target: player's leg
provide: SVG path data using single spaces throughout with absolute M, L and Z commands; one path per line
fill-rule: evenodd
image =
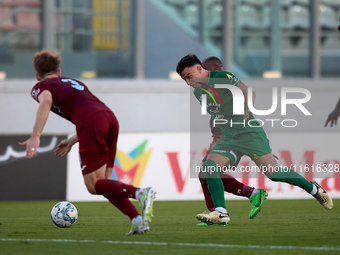
M 143 219 L 143 216 L 145 217 L 146 217 L 143 209 L 143 215 L 142 217 L 135 208 L 130 199 L 125 197 L 107 197 L 107 198 L 111 204 L 112 204 L 123 213 L 127 215 L 130 219 L 132 224 L 130 231 L 128 234 L 130 235 L 135 234 L 140 234 L 148 232 L 150 229 L 147 220 Z M 106 170 L 105 175 L 105 179 L 111 179 L 113 168 L 114 167 L 107 167 Z M 113 166 L 113 161 L 108 163 L 108 165 Z
M 229 193 L 239 196 L 250 198 L 254 192 L 255 194 L 257 190 L 255 187 L 251 187 L 244 184 L 240 182 L 235 178 L 232 176 L 228 174 L 220 174 L 222 182 L 223 182 L 224 186 L 224 190 Z
M 267 177 L 276 182 L 284 182 L 301 188 L 315 197 L 320 203 L 322 205 L 328 210 L 332 209 L 333 205 L 332 199 L 330 197 L 322 188 L 319 184 L 314 181 L 310 182 L 298 173 L 292 169 L 279 167 L 272 153 L 262 155 L 259 159 L 255 161 L 255 162 L 260 169 L 265 173 Z
M 206 180 L 205 173 L 201 172 L 199 174 L 199 178 L 203 192 L 205 200 L 206 206 L 207 207 L 209 211 L 214 211 L 215 209 L 211 196 L 210 191 L 209 193 L 208 185 Z
M 225 174 L 220 174 L 222 182 L 223 182 L 225 191 L 236 195 L 245 197 L 249 198 L 252 205 L 252 209 L 249 215 L 250 219 L 254 218 L 260 211 L 263 202 L 267 195 L 266 191 L 262 189 L 257 189 L 253 187 L 248 186 L 238 181 L 233 177 L 229 175 Z M 199 178 L 205 199 L 206 206 L 210 211 L 214 211 L 215 209 L 208 187 L 205 176 L 205 173 L 201 172 L 199 174 Z
M 102 195 L 106 197 L 119 197 L 136 198 L 136 193 L 139 188 L 123 183 L 119 181 L 110 179 L 106 179 L 105 173 L 106 171 L 106 164 L 98 169 L 86 174 L 83 176 L 85 184 L 88 190 L 91 194 L 95 194 Z
M 84 179 L 87 188 L 91 194 L 99 194 L 108 197 L 123 197 L 139 199 L 143 196 L 143 189 L 126 184 L 116 180 L 111 180 L 111 175 L 114 162 L 118 137 L 119 125 L 115 115 L 111 112 L 102 111 L 92 115 L 79 129 L 77 126 L 77 132 L 79 144 L 79 149 Z
M 128 199 L 129 198 L 135 198 L 140 200 L 144 195 L 144 189 L 140 189 L 131 185 L 125 184 L 119 181 L 111 180 L 112 170 L 113 166 L 119 127 L 118 122 L 112 112 L 100 112 L 93 115 L 79 128 L 77 126 L 77 132 L 79 143 L 79 148 L 84 179 L 87 188 L 91 194 L 97 194 L 102 195 L 108 199 L 113 204 L 118 207 L 121 211 L 129 216 L 133 222 L 137 215 L 139 215 L 136 209 Z M 149 190 L 146 200 L 150 202 L 152 194 Z M 147 232 L 137 231 L 137 234 Z M 148 225 L 146 230 L 149 230 Z
M 252 219 L 257 216 L 257 215 L 261 210 L 262 205 L 268 194 L 264 189 L 256 189 L 258 188 L 248 186 L 238 181 L 238 180 L 231 176 L 226 174 L 221 174 L 221 178 L 225 188 L 225 192 L 229 192 L 235 195 L 246 197 L 250 199 L 250 203 L 252 204 L 252 208 L 250 213 L 249 214 L 249 218 Z
M 216 210 L 221 210 L 221 212 L 226 212 L 226 209 L 224 195 L 224 186 L 220 176 L 221 170 L 223 166 L 227 166 L 230 164 L 230 160 L 228 157 L 218 154 L 213 153 L 208 155 L 207 160 L 203 163 L 202 167 L 202 171 L 205 172 L 207 184 L 208 184 L 208 188 L 212 198 L 214 206 Z M 221 209 L 224 208 L 224 210 Z
M 140 221 L 142 218 L 138 212 L 135 207 L 132 203 L 129 198 L 123 197 L 117 197 L 113 196 L 111 197 L 106 197 L 110 202 L 112 204 L 118 209 L 125 214 L 133 221 L 133 219 L 137 220 L 138 222 L 138 217 L 140 217 Z M 111 179 L 113 168 L 111 167 L 107 167 L 105 173 L 105 179 Z
M 202 164 L 202 172 L 204 172 L 206 176 L 206 180 L 207 184 L 215 209 L 215 211 L 205 214 L 199 214 L 195 217 L 199 220 L 203 222 L 214 223 L 227 224 L 230 220 L 229 216 L 226 209 L 224 197 L 224 188 L 223 183 L 219 175 L 221 167 L 230 165 L 230 159 L 225 156 L 217 154 L 209 154 L 206 161 Z
M 142 216 L 139 213 L 136 208 L 132 203 L 129 198 L 136 198 L 139 189 L 131 185 L 128 185 L 118 181 L 110 179 L 112 172 L 112 167 L 107 168 L 106 164 L 97 170 L 90 173 L 84 175 L 84 181 L 86 186 L 91 194 L 97 194 L 102 195 L 109 200 L 109 202 L 126 215 L 131 219 L 132 225 L 131 231 L 127 234 L 140 234 L 145 233 L 149 231 L 149 227 L 147 221 L 144 221 Z

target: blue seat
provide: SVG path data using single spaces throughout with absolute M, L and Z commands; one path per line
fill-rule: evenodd
M 323 5 L 324 4 L 320 5 L 320 25 L 323 30 L 335 30 L 338 25 L 338 17 L 337 13 L 334 9 L 329 6 Z
M 300 5 L 293 5 L 288 8 L 288 28 L 292 30 L 307 30 L 309 27 L 310 26 L 309 21 L 309 14 L 310 16 L 309 10 L 307 7 Z
M 256 8 L 252 6 L 243 4 L 238 8 L 237 19 L 237 24 L 239 28 L 249 30 L 256 30 L 260 28 L 261 26 L 261 19 L 260 14 Z

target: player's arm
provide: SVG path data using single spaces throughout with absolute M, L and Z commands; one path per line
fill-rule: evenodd
M 245 109 L 243 118 L 246 120 L 248 119 L 251 112 L 250 112 L 248 104 L 248 87 L 242 82 L 237 86 L 240 88 L 244 95 L 245 99 Z M 252 101 L 254 105 L 255 101 L 256 95 L 254 91 L 253 90 L 251 97 L 252 95 Z
M 71 149 L 74 144 L 78 142 L 77 134 L 75 134 L 67 139 L 63 140 L 60 142 L 55 150 L 55 155 L 59 156 L 57 157 L 62 157 L 66 155 Z
M 333 124 L 337 125 L 337 120 L 340 115 L 340 97 L 336 106 L 333 111 L 329 114 L 325 124 L 325 128 L 327 126 L 330 121 L 330 125 L 332 128 Z
M 40 144 L 40 137 L 49 115 L 50 110 L 52 105 L 52 100 L 53 102 L 51 91 L 50 93 L 47 89 L 40 94 L 38 98 L 39 106 L 37 110 L 35 123 L 33 129 L 31 136 L 29 139 L 23 142 L 19 143 L 21 145 L 26 145 L 26 156 L 27 158 L 31 158 L 35 155 Z

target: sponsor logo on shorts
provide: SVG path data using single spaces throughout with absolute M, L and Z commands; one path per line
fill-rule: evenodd
M 211 150 L 213 151 L 221 153 L 226 153 L 226 151 L 224 150 Z

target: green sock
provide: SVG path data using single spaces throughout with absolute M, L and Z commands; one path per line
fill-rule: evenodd
M 305 179 L 305 178 L 296 172 L 292 169 L 284 169 L 280 167 L 280 168 L 277 169 L 280 171 L 275 172 L 269 177 L 272 181 L 289 183 L 295 186 L 297 186 L 303 189 L 309 193 L 313 190 L 313 184 Z
M 219 174 L 219 172 L 217 172 L 217 164 L 213 161 L 209 159 L 208 159 L 203 163 L 202 168 L 203 166 L 203 171 L 205 171 L 207 184 L 208 184 L 208 188 L 210 192 L 213 203 L 215 208 L 220 207 L 222 207 L 226 209 L 225 203 L 224 192 L 224 186 Z M 214 172 L 210 171 L 212 168 Z

